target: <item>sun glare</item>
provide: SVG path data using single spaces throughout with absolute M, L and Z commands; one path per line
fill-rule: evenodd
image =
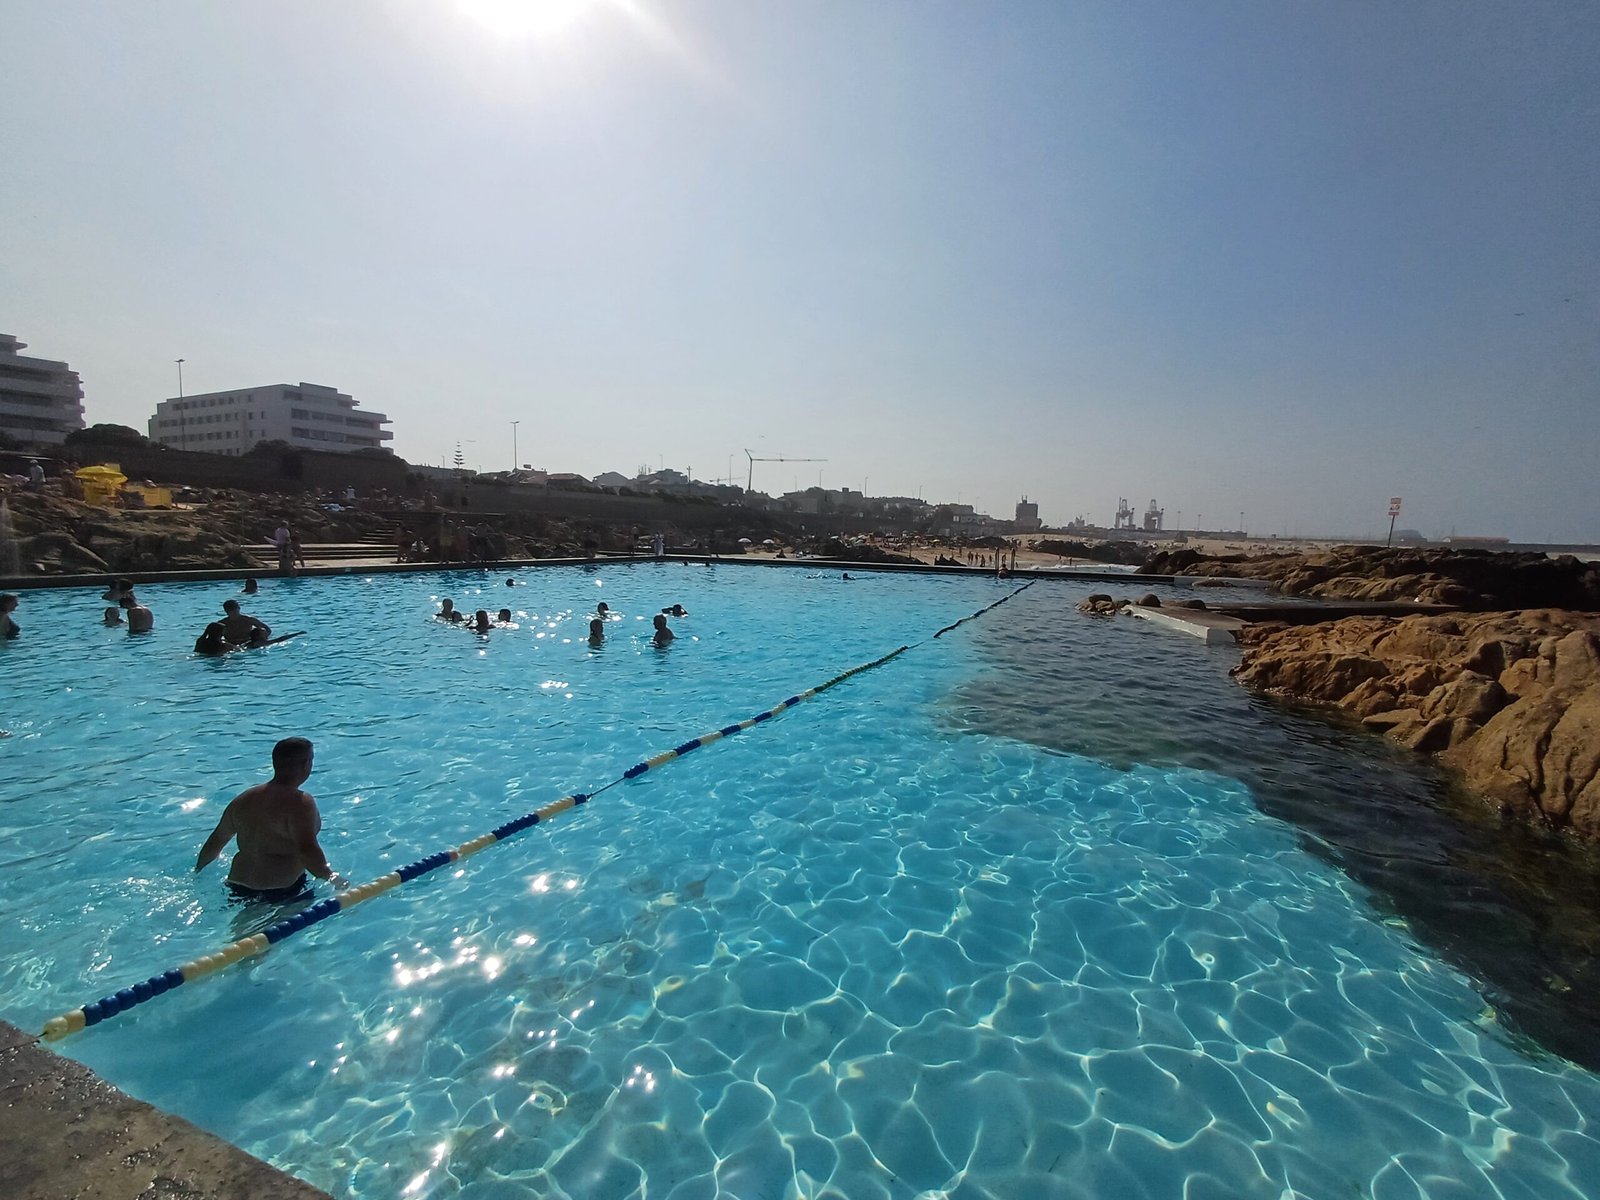
M 578 22 L 592 5 L 594 0 L 456 0 L 460 10 L 495 35 L 506 39 L 546 37 L 560 34 Z

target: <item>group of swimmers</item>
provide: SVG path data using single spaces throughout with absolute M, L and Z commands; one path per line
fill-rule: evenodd
M 230 895 L 241 901 L 274 904 L 292 903 L 311 899 L 310 876 L 327 881 L 340 891 L 350 883 L 331 867 L 319 842 L 322 821 L 315 800 L 300 787 L 312 772 L 315 751 L 309 739 L 293 737 L 278 742 L 272 750 L 272 779 L 247 789 L 231 800 L 197 854 L 196 873 L 215 861 L 230 842 L 238 841 L 226 881 Z M 239 610 L 237 600 L 225 601 L 226 618 L 209 626 L 201 640 L 223 648 L 196 652 L 221 653 L 228 648 L 264 644 L 271 638 L 270 628 Z M 435 619 L 485 632 L 493 626 L 486 609 L 478 609 L 470 623 L 447 597 Z M 653 617 L 653 645 L 665 646 L 675 638 L 666 617 L 687 617 L 689 612 L 680 604 L 672 604 Z M 617 615 L 602 600 L 590 622 L 590 644 L 603 642 L 605 622 Z M 512 625 L 512 610 L 502 607 L 497 620 L 501 627 Z
M 219 656 L 232 650 L 261 647 L 285 639 L 273 637 L 270 627 L 258 619 L 242 612 L 238 599 L 230 599 L 223 602 L 224 619 L 208 624 L 194 645 L 194 653 L 207 656 Z M 145 633 L 153 630 L 153 613 L 137 600 L 131 580 L 119 578 L 113 581 L 101 598 L 114 603 L 104 610 L 103 621 L 109 626 L 126 624 L 129 633 Z M 258 582 L 252 577 L 245 580 L 244 593 L 252 595 L 259 592 Z
M 485 634 L 495 627 L 516 628 L 511 608 L 501 608 L 492 621 L 486 609 L 478 609 L 470 620 L 454 604 L 450 597 L 442 598 L 440 610 L 434 614 L 434 619 L 467 628 L 477 633 Z M 689 613 L 679 602 L 662 609 L 653 619 L 652 645 L 662 647 L 675 640 L 676 636 L 667 623 L 667 616 L 686 617 Z M 591 646 L 601 646 L 605 639 L 605 623 L 615 616 L 605 601 L 597 603 L 595 615 L 589 621 L 589 642 Z M 516 587 L 515 579 L 506 579 L 506 587 Z
M 459 610 L 454 607 L 453 600 L 447 597 L 443 599 L 439 612 L 435 614 L 435 619 L 451 624 L 459 625 L 479 633 L 486 633 L 494 627 L 514 627 L 512 610 L 508 608 L 501 608 L 492 622 L 486 609 L 478 609 L 470 620 Z
M 116 578 L 102 595 L 102 599 L 112 603 L 104 610 L 103 619 L 107 626 L 126 625 L 129 633 L 146 633 L 153 630 L 154 619 L 151 610 L 138 601 L 131 581 L 125 578 Z

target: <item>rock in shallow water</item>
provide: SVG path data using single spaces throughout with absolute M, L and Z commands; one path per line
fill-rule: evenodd
M 1233 673 L 1244 684 L 1265 692 L 1338 707 L 1410 748 L 1435 755 L 1503 809 L 1600 840 L 1600 615 L 1544 609 L 1473 615 L 1355 618 L 1307 626 L 1260 625 L 1243 631 L 1244 659 Z

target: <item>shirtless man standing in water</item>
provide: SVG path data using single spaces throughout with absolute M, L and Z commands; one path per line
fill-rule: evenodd
M 233 894 L 243 899 L 279 902 L 302 898 L 308 894 L 307 871 L 343 890 L 349 882 L 330 868 L 318 839 L 322 821 L 313 797 L 299 789 L 313 771 L 313 745 L 308 739 L 293 737 L 279 741 L 272 751 L 273 779 L 240 792 L 228 805 L 218 823 L 199 851 L 195 869 L 197 873 L 216 860 L 229 841 L 236 837 L 239 845 L 230 867 L 227 884 Z

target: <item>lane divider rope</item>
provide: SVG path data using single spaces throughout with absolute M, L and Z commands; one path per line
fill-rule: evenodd
M 1034 580 L 1027 583 L 988 605 L 940 630 L 932 636 L 936 639 L 966 623 L 979 617 L 1011 599 L 1034 585 L 1038 581 Z
M 183 985 L 208 976 L 234 963 L 260 955 L 270 947 L 303 930 L 424 875 L 470 857 L 495 844 L 588 801 L 603 792 L 701 748 L 759 725 L 787 710 L 855 676 L 886 664 L 914 647 L 906 645 L 790 697 L 756 716 L 702 735 L 638 763 L 593 792 L 571 794 L 499 826 L 452 849 L 443 850 L 313 904 L 255 934 L 237 940 L 217 950 L 45 1021 L 41 1036 L 48 1041 L 56 1041 L 104 1021 Z M 1030 583 L 935 634 L 936 638 L 1013 597 Z

